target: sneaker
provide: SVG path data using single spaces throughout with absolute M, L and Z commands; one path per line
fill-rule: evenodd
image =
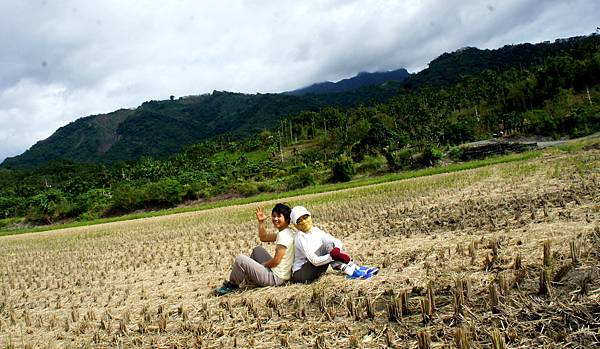
M 375 267 L 368 267 L 361 266 L 357 267 L 352 275 L 348 275 L 347 278 L 352 279 L 368 279 L 375 275 L 379 272 L 379 269 Z
M 352 275 L 347 275 L 347 278 L 350 279 L 367 279 L 373 275 L 366 273 L 366 272 L 361 270 L 358 268 L 356 268 L 353 273 Z
M 360 266 L 359 265 L 358 269 L 368 274 L 377 275 L 379 271 L 379 268 L 376 267 Z
M 238 286 L 228 281 L 225 281 L 222 286 L 216 289 L 215 290 L 215 295 L 220 296 L 221 296 L 225 295 L 234 291 L 238 288 Z

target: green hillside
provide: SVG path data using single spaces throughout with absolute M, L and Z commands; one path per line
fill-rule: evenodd
M 79 119 L 59 129 L 47 139 L 37 143 L 22 155 L 6 159 L 1 166 L 7 168 L 33 168 L 59 158 L 78 161 L 102 163 L 108 164 L 123 160 L 136 160 L 143 156 L 164 158 L 174 154 L 181 150 L 183 146 L 193 144 L 205 139 L 221 137 L 227 140 L 234 140 L 252 135 L 264 129 L 276 128 L 280 120 L 303 111 L 316 111 L 327 106 L 337 106 L 345 109 L 363 104 L 370 105 L 387 100 L 398 93 L 400 87 L 396 84 L 387 84 L 383 86 L 374 86 L 340 94 L 295 96 L 282 94 L 246 94 L 214 91 L 212 94 L 184 97 L 172 100 L 150 101 L 133 110 L 121 110 L 107 114 L 90 116 Z
M 392 82 L 345 92 L 296 96 L 284 94 L 246 94 L 216 91 L 211 94 L 158 101 L 150 101 L 133 110 L 120 110 L 113 113 L 84 117 L 61 128 L 46 140 L 40 141 L 22 155 L 7 159 L 0 165 L 5 168 L 33 168 L 54 159 L 61 159 L 109 164 L 124 160 L 135 160 L 145 156 L 163 159 L 178 152 L 185 146 L 216 137 L 229 141 L 251 136 L 265 129 L 276 129 L 281 126 L 280 121 L 304 111 L 316 112 L 326 107 L 335 107 L 341 110 L 347 110 L 361 106 L 372 106 L 423 88 L 445 88 L 464 82 L 466 78 L 486 73 L 490 79 L 495 79 L 504 72 L 515 68 L 518 74 L 545 63 L 550 58 L 560 56 L 573 60 L 597 46 L 599 40 L 595 34 L 591 36 L 557 40 L 552 43 L 510 45 L 494 50 L 481 50 L 474 48 L 464 48 L 452 53 L 445 53 L 430 63 L 428 68 L 406 79 L 402 85 Z M 556 69 L 570 69 L 573 67 L 561 66 Z M 583 77 L 571 76 L 577 81 Z
M 488 49 L 483 50 L 472 47 L 465 47 L 451 53 L 444 53 L 429 63 L 428 67 L 407 81 L 407 86 L 418 87 L 428 86 L 433 87 L 440 87 L 451 86 L 459 82 L 461 77 L 477 75 L 487 70 L 501 72 L 513 68 L 524 70 L 544 63 L 547 58 L 563 54 L 570 55 L 582 49 L 586 45 L 596 45 L 598 40 L 588 37 L 575 37 L 567 39 L 558 39 L 553 42 L 546 42 L 535 44 L 526 43 L 515 45 L 507 45 L 501 48 L 492 50 Z

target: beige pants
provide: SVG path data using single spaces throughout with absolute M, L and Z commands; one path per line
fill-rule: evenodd
M 244 280 L 247 283 L 259 286 L 277 286 L 282 284 L 285 281 L 274 275 L 271 269 L 265 267 L 261 264 L 273 258 L 262 246 L 258 246 L 253 249 L 250 257 L 242 255 L 237 256 L 233 265 L 229 281 L 236 285 L 240 285 Z

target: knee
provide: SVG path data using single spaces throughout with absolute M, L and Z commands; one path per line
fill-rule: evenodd
M 332 243 L 326 242 L 328 243 L 323 243 L 316 252 L 319 256 L 325 255 L 330 253 L 333 248 L 335 247 L 333 243 Z
M 246 260 L 248 257 L 243 255 L 239 255 L 235 258 L 234 263 L 235 265 L 240 266 L 244 265 Z

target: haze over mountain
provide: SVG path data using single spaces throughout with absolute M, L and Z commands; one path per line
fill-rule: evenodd
M 372 73 L 366 72 L 361 72 L 351 78 L 343 79 L 337 82 L 332 82 L 328 81 L 324 82 L 316 83 L 306 87 L 287 92 L 284 94 L 295 95 L 303 95 L 313 93 L 317 94 L 345 92 L 355 90 L 361 87 L 382 84 L 389 81 L 401 82 L 411 75 L 403 68 L 397 70 L 382 72 L 376 72 Z

